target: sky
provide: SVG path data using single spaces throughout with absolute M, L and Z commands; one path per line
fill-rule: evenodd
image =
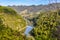
M 49 3 L 49 0 L 0 0 L 0 5 L 6 6 L 9 5 L 38 5 L 43 4 L 44 5 Z M 50 0 L 52 4 L 52 2 L 56 2 L 54 0 Z M 57 1 L 60 2 L 60 0 Z

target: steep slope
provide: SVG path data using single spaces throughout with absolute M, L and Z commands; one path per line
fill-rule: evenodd
M 21 32 L 14 30 L 12 30 L 9 26 L 5 26 L 5 23 L 4 25 L 1 17 L 0 20 L 0 40 L 24 40 L 25 36 L 21 35 Z
M 31 32 L 31 33 L 35 39 L 36 40 L 60 40 L 60 10 L 56 11 L 52 12 L 54 11 L 50 12 L 52 11 L 49 12 L 44 12 L 40 14 L 37 21 L 36 22 L 36 26 L 35 27 Z
M 25 27 L 26 27 L 26 21 L 19 15 L 12 9 L 10 8 L 0 6 L 0 19 L 1 17 L 3 21 L 3 25 L 4 23 L 6 27 L 7 26 L 15 30 L 19 30 Z

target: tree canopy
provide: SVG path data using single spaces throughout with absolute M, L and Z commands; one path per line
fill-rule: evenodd
M 60 24 L 60 20 L 59 22 L 60 18 L 59 12 L 60 13 L 59 11 L 54 12 L 50 11 L 51 12 L 46 12 L 40 13 L 40 14 L 37 21 L 36 20 L 36 25 L 34 29 L 31 31 L 31 35 L 33 35 L 33 37 L 37 40 L 60 40 L 59 36 L 60 38 L 60 36 L 58 28 Z

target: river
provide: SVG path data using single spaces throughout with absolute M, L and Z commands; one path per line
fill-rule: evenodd
M 33 29 L 33 26 L 27 26 L 26 30 L 25 30 L 24 34 L 28 36 L 30 31 Z

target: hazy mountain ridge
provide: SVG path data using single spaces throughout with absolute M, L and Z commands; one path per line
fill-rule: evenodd
M 25 6 L 7 6 L 13 8 L 14 9 L 19 13 L 25 10 L 27 10 L 29 12 L 35 12 L 33 13 L 40 11 L 44 11 L 53 10 L 57 9 L 57 4 L 60 9 L 60 3 L 55 4 L 57 3 L 51 3 L 53 4 L 43 5 L 39 5 L 35 6 L 37 5 Z

